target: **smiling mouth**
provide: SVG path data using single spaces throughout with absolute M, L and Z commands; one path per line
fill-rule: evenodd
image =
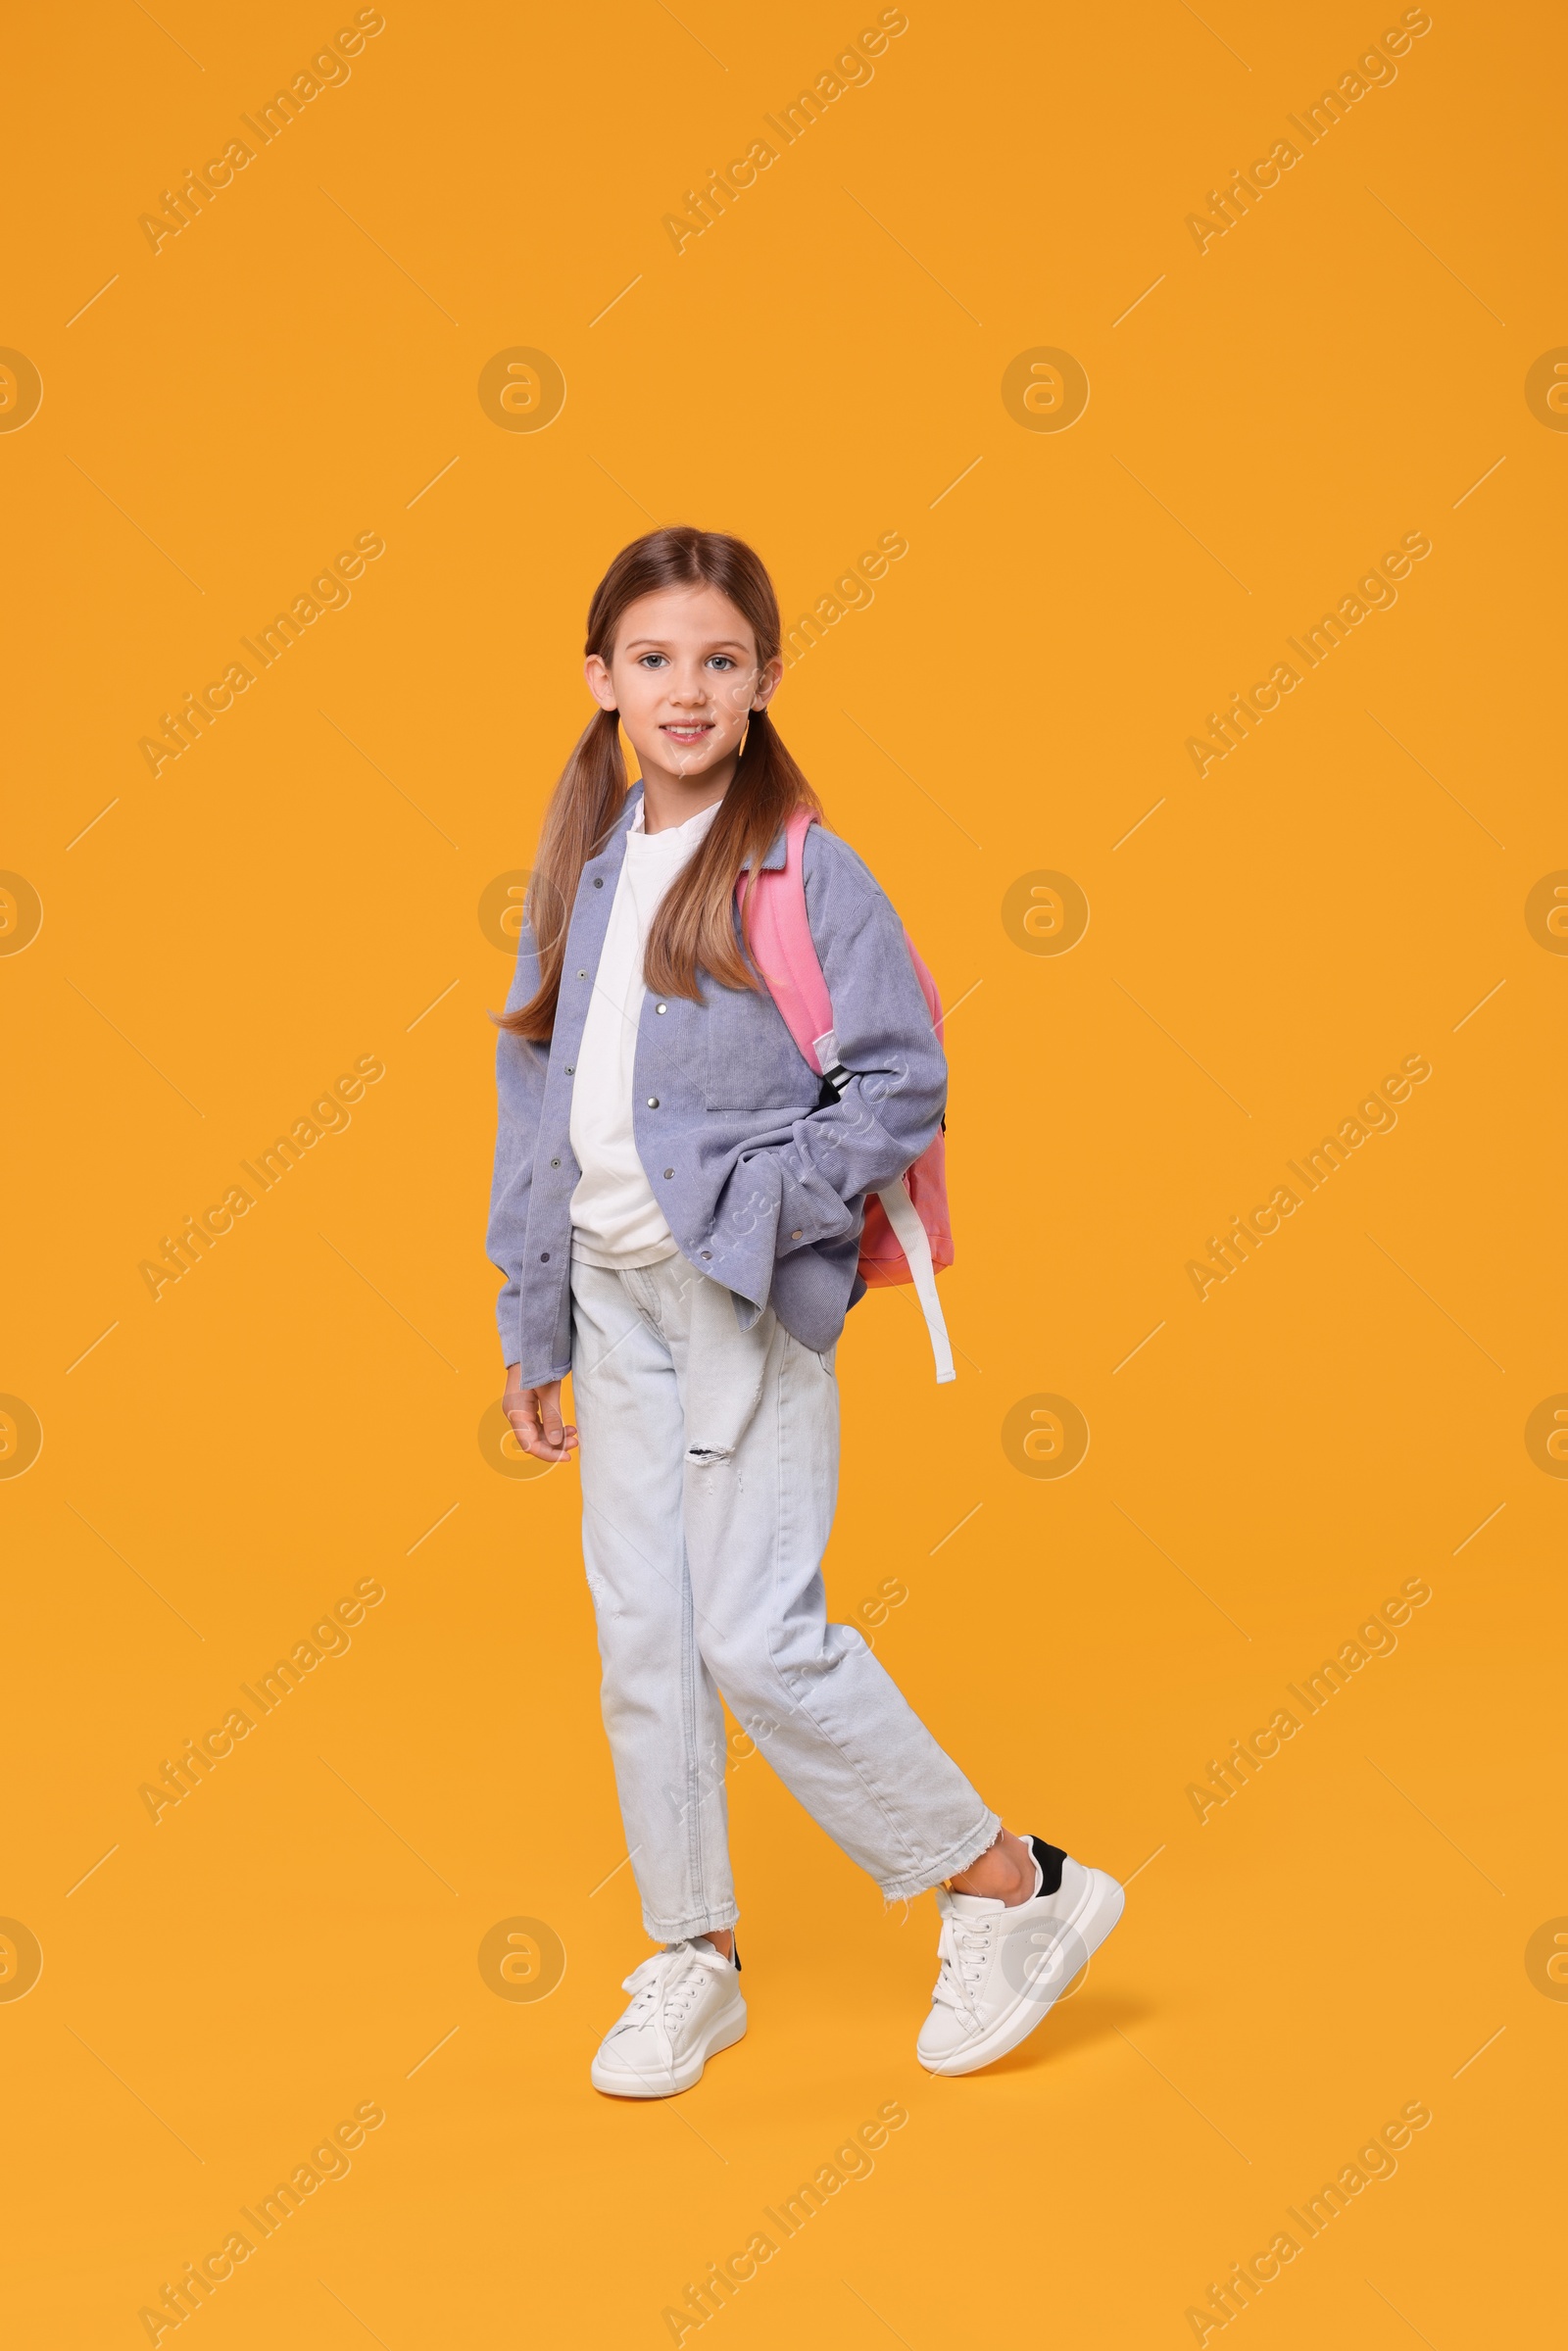
M 664 722 L 660 730 L 679 740 L 700 740 L 712 730 L 712 722 Z

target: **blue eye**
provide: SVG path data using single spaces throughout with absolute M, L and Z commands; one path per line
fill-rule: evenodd
M 710 661 L 726 668 L 734 668 L 736 664 L 732 657 L 719 655 L 719 656 L 710 657 Z
M 639 657 L 639 665 L 647 665 L 660 663 L 665 660 L 664 656 L 655 653 Z

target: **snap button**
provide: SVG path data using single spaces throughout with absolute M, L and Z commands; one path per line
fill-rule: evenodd
M 565 1067 L 565 1074 L 575 1074 L 575 1064 L 567 1064 Z
M 656 1005 L 656 1012 L 659 1014 L 664 1014 L 667 1009 L 667 1005 L 662 1003 Z
M 792 1232 L 791 1239 L 798 1241 L 802 1238 L 802 1231 L 798 1229 Z
M 595 877 L 593 886 L 597 889 L 601 889 L 605 886 L 603 877 Z
M 577 976 L 579 980 L 585 979 L 588 975 L 585 969 L 578 969 Z
M 663 1172 L 665 1180 L 672 1180 L 674 1173 L 673 1168 L 666 1168 Z
M 550 1251 L 541 1252 L 541 1262 L 548 1262 L 550 1257 Z
M 561 1163 L 560 1157 L 552 1157 L 551 1164 L 552 1167 L 559 1167 Z
M 660 1106 L 660 1102 L 658 1097 L 651 1097 L 647 1099 L 647 1105 L 651 1108 L 656 1108 Z
M 699 1252 L 705 1260 L 710 1260 L 712 1253 L 710 1249 L 704 1249 Z

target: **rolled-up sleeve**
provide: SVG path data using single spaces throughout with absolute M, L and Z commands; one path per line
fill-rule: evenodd
M 497 1303 L 497 1319 L 505 1363 L 520 1361 L 520 1287 L 533 1171 L 549 1055 L 547 1045 L 533 1043 L 502 1030 L 497 1039 L 498 1126 L 486 1246 L 488 1259 L 505 1278 Z M 528 1002 L 538 987 L 539 963 L 532 929 L 523 922 L 515 969 L 506 1007 L 510 1013 Z

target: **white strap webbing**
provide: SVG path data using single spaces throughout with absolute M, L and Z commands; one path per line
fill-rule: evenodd
M 925 1316 L 935 1360 L 938 1385 L 956 1380 L 954 1360 L 937 1291 L 929 1239 L 905 1185 L 901 1180 L 881 1191 L 877 1196 L 909 1265 L 916 1292 Z
M 905 1184 L 900 1180 L 876 1195 L 908 1263 L 927 1325 L 936 1365 L 936 1382 L 942 1384 L 956 1381 L 956 1371 L 937 1290 L 929 1240 Z M 831 1029 L 813 1043 L 820 1071 L 836 1083 L 844 1074 L 839 1069 L 836 1034 Z

